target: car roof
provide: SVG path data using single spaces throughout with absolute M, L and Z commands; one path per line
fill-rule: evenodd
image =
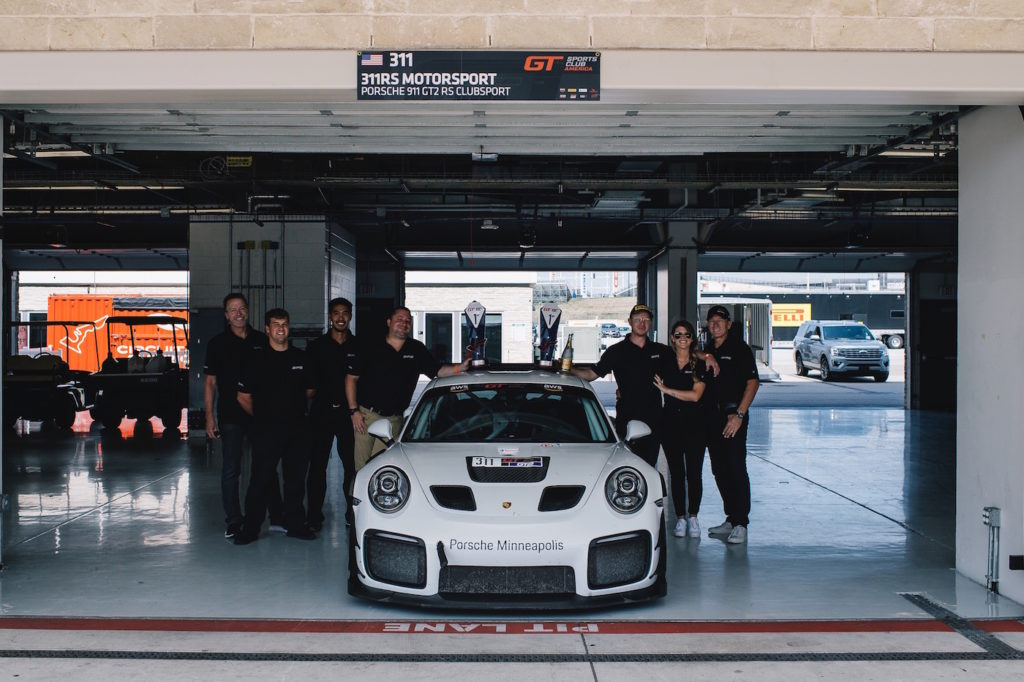
M 866 326 L 863 322 L 852 320 L 809 320 L 804 323 L 807 324 L 815 324 L 829 326 L 851 326 L 855 325 L 860 326 Z
M 589 382 L 569 374 L 565 374 L 548 370 L 532 369 L 518 370 L 483 369 L 479 370 L 471 369 L 467 372 L 436 379 L 431 384 L 435 386 L 442 387 L 457 385 L 477 385 L 497 383 L 510 384 L 541 384 L 579 387 L 590 389 Z

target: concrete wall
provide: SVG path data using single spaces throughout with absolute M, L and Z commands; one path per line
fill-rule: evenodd
M 332 298 L 343 297 L 355 303 L 356 299 L 356 248 L 354 234 L 335 224 L 328 222 L 326 252 L 326 270 L 325 275 L 327 290 L 326 299 L 328 303 Z M 355 318 L 350 326 L 353 332 L 357 331 Z
M 376 47 L 490 49 L 549 47 L 591 49 L 795 50 L 1020 51 L 1024 43 L 1024 4 L 1016 0 L 659 0 L 606 0 L 590 3 L 562 0 L 193 0 L 0 0 L 0 50 L 353 49 Z
M 280 306 L 289 310 L 293 329 L 323 329 L 326 321 L 326 306 L 329 296 L 340 295 L 355 301 L 355 264 L 351 236 L 340 228 L 332 225 L 329 249 L 327 223 L 322 217 L 286 216 L 280 220 L 263 217 L 260 225 L 246 217 L 230 221 L 220 218 L 193 222 L 190 229 L 190 308 L 220 308 L 223 296 L 230 291 L 243 291 L 250 300 L 251 324 L 260 329 L 263 315 L 268 308 Z M 254 242 L 254 249 L 238 251 L 237 242 Z M 278 248 L 263 249 L 263 242 L 277 242 Z
M 982 523 L 982 507 L 993 506 L 1002 508 L 1000 593 L 1024 603 L 1024 571 L 1009 571 L 1007 556 L 1024 554 L 1024 458 L 1020 452 L 1024 438 L 1024 397 L 1019 380 L 1024 334 L 1024 302 L 1017 293 L 1024 288 L 1024 229 L 1020 209 L 1020 197 L 1024 175 L 1024 117 L 1018 107 L 982 108 L 960 121 L 960 178 L 958 309 L 957 502 L 956 566 L 959 571 L 973 580 L 985 582 L 988 530 Z

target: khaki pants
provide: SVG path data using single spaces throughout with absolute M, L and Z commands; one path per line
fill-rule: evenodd
M 354 435 L 355 439 L 354 448 L 354 460 L 356 471 L 360 469 L 374 456 L 386 448 L 384 442 L 367 433 L 361 434 L 357 432 Z M 404 422 L 403 416 L 385 417 L 360 405 L 359 409 L 367 429 L 372 423 L 385 418 L 391 423 L 392 433 L 396 437 L 401 430 Z

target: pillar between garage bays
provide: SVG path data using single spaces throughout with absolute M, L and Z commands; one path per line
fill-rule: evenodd
M 989 528 L 982 522 L 983 507 L 992 506 L 1001 508 L 999 592 L 1019 602 L 1024 602 L 1024 571 L 1009 569 L 1011 555 L 1024 555 L 1024 391 L 1024 219 L 1020 202 L 1024 185 L 1024 116 L 1019 106 L 985 107 L 961 118 L 959 138 L 959 199 L 957 353 L 957 393 L 956 564 L 958 571 L 975 581 L 986 583 Z

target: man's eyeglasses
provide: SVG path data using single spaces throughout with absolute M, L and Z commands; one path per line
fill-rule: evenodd
M 691 339 L 693 338 L 691 334 L 687 332 L 677 332 L 672 334 L 672 337 L 676 339 L 683 338 Z

